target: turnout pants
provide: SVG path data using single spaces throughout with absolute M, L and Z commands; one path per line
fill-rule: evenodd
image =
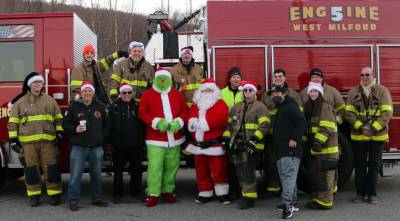
M 248 154 L 244 151 L 240 151 L 236 154 L 231 155 L 236 171 L 240 186 L 242 189 L 242 196 L 244 197 L 257 199 L 257 193 L 256 172 L 256 165 L 255 160 L 248 160 Z M 255 153 L 253 154 L 257 154 L 259 153 Z
M 172 147 L 173 148 L 160 147 L 152 145 L 147 145 L 148 168 L 147 171 L 147 187 L 146 191 L 149 196 L 158 196 L 162 193 L 173 193 L 175 190 L 175 182 L 176 174 L 179 168 L 180 160 L 180 146 Z
M 195 155 L 194 160 L 195 158 L 196 181 L 199 192 L 199 196 L 208 197 L 213 196 L 213 188 L 215 191 L 215 195 L 220 196 L 227 195 L 229 191 L 228 179 L 227 168 L 227 161 L 225 155 L 219 156 Z
M 58 165 L 57 164 L 57 155 L 58 151 L 57 147 L 50 142 L 41 141 L 41 142 L 30 143 L 28 144 L 23 144 L 23 148 L 20 156 L 24 159 L 26 164 L 24 169 L 25 177 L 25 181 L 27 189 L 27 196 L 41 195 L 41 171 L 42 171 L 46 185 L 47 190 L 47 194 L 50 196 L 54 195 L 61 194 L 62 190 L 61 183 L 61 177 Z
M 130 179 L 129 188 L 131 196 L 135 196 L 141 192 L 142 174 L 142 158 L 138 147 L 116 147 L 113 153 L 114 174 L 113 187 L 113 192 L 114 196 L 118 196 L 122 197 L 124 194 L 124 189 L 123 174 L 126 163 L 129 163 L 128 171 L 130 172 Z
M 272 145 L 267 141 L 266 146 L 264 150 L 264 160 L 263 164 L 264 174 L 264 178 L 267 192 L 276 193 L 277 193 L 281 190 L 280 185 L 280 179 L 277 166 L 277 161 L 275 153 Z M 270 138 L 270 136 L 266 138 L 271 141 L 272 139 L 272 135 Z

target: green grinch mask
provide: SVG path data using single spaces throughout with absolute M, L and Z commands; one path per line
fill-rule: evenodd
M 153 86 L 157 91 L 162 92 L 169 92 L 169 89 L 170 91 L 172 85 L 172 81 L 170 77 L 163 75 L 159 75 L 161 76 L 156 77 L 153 83 Z

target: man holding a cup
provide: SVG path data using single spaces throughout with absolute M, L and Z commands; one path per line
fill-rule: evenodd
M 76 102 L 69 106 L 65 116 L 63 125 L 70 138 L 71 149 L 70 158 L 70 179 L 68 189 L 68 197 L 71 211 L 79 211 L 80 186 L 82 174 L 84 169 L 87 158 L 89 161 L 89 168 L 91 180 L 91 188 L 92 204 L 96 206 L 107 207 L 109 203 L 102 201 L 101 180 L 101 172 L 103 156 L 103 145 L 110 131 L 110 121 L 106 112 L 106 107 L 101 103 L 93 98 L 95 93 L 95 88 L 88 82 L 83 82 L 81 86 L 81 98 Z

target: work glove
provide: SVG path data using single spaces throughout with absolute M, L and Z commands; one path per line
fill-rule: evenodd
M 180 125 L 178 120 L 176 118 L 174 121 L 169 124 L 169 131 L 172 131 L 174 133 L 178 132 L 180 128 Z
M 53 145 L 57 145 L 60 144 L 61 141 L 63 137 L 63 135 L 61 131 L 60 132 L 56 132 L 56 137 L 52 142 Z
M 161 119 L 160 119 L 156 126 L 156 128 L 160 130 L 161 132 L 165 132 L 169 129 L 169 125 L 167 121 L 163 118 Z
M 10 147 L 14 152 L 19 153 L 21 152 L 22 147 L 19 141 L 15 138 L 11 139 L 10 139 L 9 143 Z
M 245 150 L 249 155 L 253 155 L 255 153 L 257 140 L 254 138 L 250 138 L 245 145 Z
M 311 148 L 313 151 L 317 152 L 321 152 L 322 149 L 322 145 L 318 142 L 314 142 Z
M 117 53 L 119 58 L 125 57 L 126 58 L 130 57 L 129 56 L 129 53 L 127 51 L 119 50 Z

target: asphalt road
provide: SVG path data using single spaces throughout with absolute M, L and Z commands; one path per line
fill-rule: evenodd
M 71 212 L 66 201 L 66 193 L 63 197 L 64 203 L 56 207 L 48 205 L 46 197 L 42 197 L 42 204 L 36 208 L 29 207 L 25 194 L 23 179 L 17 181 L 7 188 L 2 188 L 0 194 L 0 221 L 6 221 L 11 220 L 16 221 L 23 220 L 36 221 L 71 220 L 75 221 L 80 220 L 90 221 L 113 220 L 135 221 L 140 220 L 183 220 L 187 221 L 196 220 L 214 220 L 218 221 L 227 220 L 280 220 L 281 213 L 274 208 L 281 202 L 279 198 L 268 197 L 258 200 L 255 208 L 245 211 L 237 209 L 236 203 L 225 206 L 216 201 L 203 205 L 193 203 L 197 192 L 194 179 L 194 170 L 182 169 L 178 172 L 177 183 L 177 194 L 179 202 L 175 204 L 168 204 L 162 203 L 153 208 L 146 208 L 142 202 L 136 201 L 130 204 L 112 204 L 107 208 L 101 208 L 90 205 L 90 192 L 88 175 L 85 175 L 82 183 L 81 210 L 77 212 Z M 379 204 L 375 205 L 365 204 L 356 204 L 349 202 L 354 195 L 353 179 L 336 195 L 334 209 L 327 211 L 311 211 L 304 207 L 309 198 L 307 194 L 299 193 L 301 212 L 295 213 L 294 219 L 311 221 L 316 220 L 342 221 L 349 220 L 355 221 L 378 220 L 396 221 L 400 220 L 400 168 L 396 167 L 393 177 L 380 179 L 378 184 Z M 112 198 L 112 176 L 103 175 L 103 184 L 104 199 L 111 202 Z M 63 174 L 64 194 L 66 191 L 69 174 Z

